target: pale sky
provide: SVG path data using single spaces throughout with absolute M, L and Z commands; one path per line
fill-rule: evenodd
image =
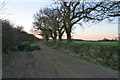
M 48 6 L 52 4 L 52 1 L 46 0 L 6 0 L 7 4 L 6 5 L 6 10 L 5 8 L 4 12 L 0 13 L 0 18 L 8 19 L 9 20 L 16 25 L 20 25 L 25 27 L 24 28 L 28 33 L 31 28 L 32 28 L 33 16 L 40 8 L 43 8 Z M 84 24 L 84 29 L 79 26 L 80 25 L 75 25 L 73 28 L 73 36 L 71 37 L 79 39 L 92 40 L 96 40 L 105 38 L 105 37 L 110 39 L 113 38 L 117 37 L 118 35 L 118 21 L 116 18 L 115 21 L 112 23 L 110 23 L 106 21 L 104 21 L 98 24 L 89 26 L 91 24 L 85 25 Z

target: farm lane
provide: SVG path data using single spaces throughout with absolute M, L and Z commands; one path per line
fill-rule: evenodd
M 32 45 L 38 45 L 42 48 L 41 49 L 40 51 L 26 52 L 25 53 L 21 52 L 18 53 L 13 55 L 9 60 L 9 62 L 3 69 L 3 77 L 6 78 L 118 78 L 118 72 L 107 68 L 105 68 L 101 66 L 95 65 L 73 57 L 65 55 L 58 51 L 54 49 L 47 47 L 44 43 L 40 42 L 38 42 Z

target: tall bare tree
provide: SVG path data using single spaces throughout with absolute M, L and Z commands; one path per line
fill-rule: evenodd
M 36 26 L 39 26 L 40 30 L 42 30 L 49 31 L 50 35 L 53 39 L 55 42 L 58 34 L 59 36 L 59 40 L 63 39 L 62 38 L 62 36 L 64 32 L 65 31 L 67 35 L 67 41 L 70 42 L 71 40 L 71 35 L 72 29 L 74 24 L 79 24 L 81 22 L 88 22 L 93 23 L 100 22 L 106 19 L 111 20 L 111 17 L 115 17 L 120 15 L 120 2 L 68 2 L 60 1 L 62 2 L 58 2 L 57 6 L 52 8 L 46 8 L 42 10 L 41 9 L 39 14 L 38 12 L 36 15 L 37 16 L 35 20 L 36 20 L 35 22 Z
M 48 40 L 49 36 L 49 32 L 50 34 L 49 27 L 47 25 L 46 23 L 45 25 L 46 19 L 44 15 L 41 11 L 41 9 L 38 14 L 37 12 L 34 16 L 34 20 L 33 25 L 34 23 L 34 29 L 37 29 L 37 31 L 42 31 L 38 34 L 44 36 L 47 42 L 49 39 Z M 40 13 L 41 13 L 41 14 L 40 15 Z
M 57 32 L 59 39 L 60 42 L 62 39 L 62 35 L 64 34 L 65 30 L 64 29 L 63 18 L 61 14 L 57 11 L 53 9 L 47 8 L 45 10 L 45 14 L 50 18 L 52 22 L 50 22 L 53 26 L 55 28 L 55 32 Z M 50 10 L 50 11 L 49 12 L 49 10 Z M 52 13 L 49 13 L 50 12 Z M 52 14 L 52 15 L 51 16 L 51 14 Z
M 55 22 L 56 18 L 56 14 L 55 16 L 56 12 L 55 14 L 53 10 L 49 8 L 45 8 L 43 11 L 44 15 L 45 13 L 46 19 L 46 23 L 50 28 L 50 35 L 55 43 L 56 40 L 57 38 L 57 22 Z
M 59 2 L 59 6 L 56 8 L 54 9 L 57 10 L 63 17 L 63 21 L 64 27 L 66 31 L 67 37 L 68 42 L 71 41 L 71 33 L 73 25 L 80 22 L 80 21 L 87 22 L 91 22 L 93 23 L 100 22 L 107 18 L 108 19 L 112 16 L 119 16 L 120 14 L 119 15 L 120 11 L 120 2 L 67 2 L 61 1 L 63 2 Z
M 42 34 L 43 36 L 43 33 L 46 37 L 50 36 L 53 40 L 55 43 L 57 36 L 57 30 L 56 23 L 54 21 L 54 17 L 55 19 L 54 14 L 51 13 L 53 13 L 50 9 L 46 8 L 45 9 L 41 9 L 38 14 L 37 12 L 35 16 L 34 19 L 35 17 L 34 23 L 35 27 L 39 30 L 41 30 Z
M 42 33 L 42 36 L 46 31 L 44 30 L 47 30 L 47 33 L 49 32 L 50 37 L 52 38 L 55 43 L 56 40 L 58 35 L 59 37 L 60 42 L 62 40 L 62 36 L 65 30 L 64 29 L 64 25 L 63 27 L 62 20 L 63 20 L 60 14 L 56 11 L 50 8 L 43 8 L 45 9 L 41 9 L 38 14 L 37 12 L 34 18 L 35 18 L 34 22 L 35 21 L 34 23 L 38 30 L 39 29 L 40 29 Z M 48 34 L 45 35 L 47 36 Z

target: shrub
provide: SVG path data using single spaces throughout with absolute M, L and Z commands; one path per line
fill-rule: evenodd
M 41 48 L 38 46 L 30 46 L 30 43 L 28 42 L 21 42 L 17 47 L 17 51 L 22 51 L 27 52 L 36 50 L 40 50 Z
M 22 42 L 17 46 L 17 50 L 20 51 L 31 51 L 31 47 L 29 43 L 27 42 Z

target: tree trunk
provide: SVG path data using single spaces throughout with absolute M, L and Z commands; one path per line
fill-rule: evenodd
M 71 31 L 67 32 L 67 42 L 71 42 L 72 41 L 71 38 L 71 32 L 69 32 Z
M 45 38 L 47 42 L 49 39 L 47 34 Z
M 54 36 L 53 41 L 54 42 L 56 42 L 56 36 Z
M 63 34 L 60 30 L 59 32 L 59 41 L 62 41 L 62 36 Z
M 59 34 L 59 41 L 62 41 L 62 35 Z
M 54 30 L 54 35 L 53 42 L 56 42 L 57 34 L 56 30 L 55 32 Z
M 65 21 L 63 21 L 65 30 L 67 35 L 67 42 L 71 42 L 72 41 L 71 38 L 71 34 L 72 24 L 70 23 L 71 21 L 68 22 L 68 26 Z

